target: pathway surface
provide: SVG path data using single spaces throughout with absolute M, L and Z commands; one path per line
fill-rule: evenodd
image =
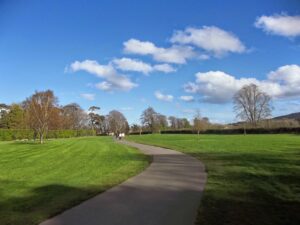
M 123 183 L 66 211 L 61 214 L 42 223 L 39 225 L 193 225 L 195 221 L 200 200 L 206 180 L 206 175 L 203 164 L 198 160 L 192 157 L 179 152 L 167 149 L 123 141 L 121 143 L 135 147 L 144 153 L 153 156 L 153 161 L 147 169 L 138 175 L 129 179 Z

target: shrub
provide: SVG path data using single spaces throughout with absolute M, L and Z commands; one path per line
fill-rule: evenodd
M 8 141 L 15 140 L 30 139 L 28 140 L 34 139 L 34 131 L 32 130 L 28 130 L 6 129 L 0 129 L 0 141 Z M 95 131 L 91 130 L 49 130 L 46 136 L 47 139 L 64 138 L 78 137 L 85 136 L 96 136 Z

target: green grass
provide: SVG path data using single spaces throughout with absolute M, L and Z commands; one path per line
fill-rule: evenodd
M 196 157 L 205 163 L 208 174 L 208 180 L 200 207 L 197 224 L 206 225 L 219 225 L 223 224 L 238 225 L 296 225 L 300 224 L 300 135 L 199 135 L 158 135 L 131 136 L 127 139 L 142 143 L 155 145 L 170 148 L 184 152 Z
M 49 141 L 42 145 L 33 143 L 9 142 L 0 142 L 0 225 L 26 225 L 37 224 L 45 219 L 85 200 L 113 186 L 142 171 L 148 165 L 149 159 L 140 153 L 135 149 L 115 143 L 108 137 L 92 137 L 88 138 L 82 138 L 64 139 Z

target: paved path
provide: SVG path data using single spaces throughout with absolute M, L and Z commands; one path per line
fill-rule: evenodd
M 206 175 L 203 164 L 194 158 L 172 150 L 123 141 L 121 143 L 136 147 L 146 154 L 153 156 L 153 162 L 147 169 L 138 175 L 113 188 L 86 201 L 81 204 L 66 211 L 59 215 L 40 224 L 41 225 L 193 225 L 197 214 L 197 211 L 206 180 Z

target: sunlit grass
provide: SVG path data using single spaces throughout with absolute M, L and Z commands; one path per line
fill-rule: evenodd
M 148 158 L 132 148 L 114 143 L 110 137 L 92 137 L 88 138 L 84 138 L 62 139 L 49 141 L 42 145 L 34 143 L 12 142 L 0 142 L 0 225 L 24 225 L 37 224 L 50 216 L 62 211 L 111 187 L 142 171 L 148 164 Z
M 203 225 L 216 225 L 220 224 L 241 225 L 293 225 L 300 224 L 300 135 L 199 135 L 158 135 L 129 136 L 128 139 L 142 143 L 150 144 L 175 149 L 193 155 L 205 163 L 208 174 L 208 181 L 201 204 L 197 223 Z

